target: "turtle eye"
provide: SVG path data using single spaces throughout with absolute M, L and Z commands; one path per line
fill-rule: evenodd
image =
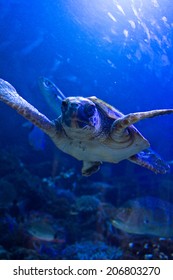
M 46 87 L 51 87 L 52 85 L 50 81 L 49 80 L 45 80 L 44 83 Z
M 68 103 L 65 99 L 64 101 L 63 99 L 61 107 L 62 111 L 66 111 L 68 107 Z
M 95 112 L 95 106 L 91 104 L 87 104 L 85 107 L 85 112 L 88 116 L 89 117 L 93 116 Z

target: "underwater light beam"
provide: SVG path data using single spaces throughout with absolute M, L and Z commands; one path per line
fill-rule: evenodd
M 73 12 L 74 18 L 75 16 L 80 24 L 84 24 L 88 26 L 98 26 L 96 25 L 102 26 L 111 24 L 108 19 L 116 23 L 118 22 L 117 18 L 122 21 L 123 19 L 130 20 L 136 18 L 136 20 L 140 20 L 141 14 L 146 13 L 150 6 L 151 10 L 159 8 L 159 4 L 157 0 L 109 0 L 105 1 L 101 0 L 95 0 L 91 1 L 87 0 L 80 1 L 76 1 L 76 5 L 74 5 L 74 1 L 70 0 L 68 2 L 70 9 Z

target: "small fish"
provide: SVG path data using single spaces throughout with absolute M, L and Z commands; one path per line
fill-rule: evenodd
M 62 101 L 66 98 L 65 96 L 57 86 L 51 81 L 47 78 L 43 77 L 40 77 L 38 82 L 41 92 L 42 93 L 44 97 L 46 102 L 51 110 L 55 113 L 57 117 L 61 114 L 61 105 Z
M 48 79 L 44 77 L 40 77 L 38 82 L 39 82 L 40 91 L 45 99 L 45 100 L 48 105 L 51 112 L 57 117 L 61 114 L 61 102 L 66 98 L 64 95 L 56 85 Z M 46 142 L 44 132 L 30 123 L 31 122 L 27 122 L 22 126 L 30 128 L 30 132 L 28 138 L 29 144 L 37 151 L 41 151 L 45 149 Z
M 58 243 L 64 243 L 66 239 L 62 238 L 58 238 L 58 234 L 60 231 L 60 229 L 56 229 L 54 223 L 53 225 L 53 221 L 48 221 L 52 219 L 49 217 L 50 218 L 39 216 L 41 217 L 36 217 L 32 219 L 31 220 L 28 225 L 27 227 L 27 231 L 31 236 L 33 241 L 40 241 Z M 61 234 L 62 236 L 62 233 Z
M 29 230 L 28 228 L 28 233 L 32 236 L 34 240 L 39 240 L 44 241 L 51 242 L 55 240 L 55 232 L 50 225 L 44 222 L 40 223 L 34 222 L 30 226 Z
M 112 222 L 113 226 L 123 231 L 134 234 L 141 234 L 157 236 L 164 237 L 173 237 L 173 204 L 155 197 L 145 196 L 147 197 L 142 197 L 132 200 L 127 201 L 123 206 L 117 209 L 115 214 L 115 218 Z

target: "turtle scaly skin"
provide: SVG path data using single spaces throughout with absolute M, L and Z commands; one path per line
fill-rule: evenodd
M 50 135 L 54 134 L 55 129 L 55 125 L 44 115 L 40 113 L 37 109 L 25 100 L 18 94 L 13 86 L 7 82 L 1 79 L 0 80 L 0 100 L 7 104 L 9 106 L 14 109 L 20 114 L 42 130 L 46 133 Z
M 86 98 L 80 96 L 64 98 L 61 108 L 62 114 L 56 120 L 51 121 L 25 100 L 17 93 L 13 86 L 0 78 L 0 100 L 14 109 L 25 118 L 44 131 L 52 140 L 59 149 L 79 160 L 83 161 L 82 174 L 88 176 L 98 171 L 102 162 L 106 162 L 117 163 L 125 159 L 149 169 L 156 173 L 166 173 L 169 169 L 169 165 L 162 160 L 160 156 L 156 154 L 153 150 L 149 149 L 150 144 L 133 125 L 135 123 L 141 120 L 161 115 L 169 114 L 173 113 L 173 109 L 156 110 L 144 112 L 132 113 L 124 115 L 115 108 L 94 96 Z

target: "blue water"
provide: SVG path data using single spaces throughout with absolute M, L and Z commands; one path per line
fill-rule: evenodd
M 170 0 L 143 0 L 139 1 L 111 0 L 77 0 L 39 1 L 0 0 L 0 77 L 12 84 L 23 97 L 43 113 L 51 118 L 51 111 L 41 93 L 38 84 L 39 76 L 45 76 L 54 82 L 66 96 L 95 96 L 109 103 L 124 113 L 166 108 L 173 108 L 172 92 L 173 88 L 173 47 L 173 8 Z M 110 207 L 118 207 L 125 201 L 148 195 L 172 202 L 172 192 L 173 168 L 167 175 L 156 175 L 146 169 L 125 161 L 117 165 L 104 164 L 99 172 L 88 178 L 81 177 L 81 163 L 69 156 L 57 150 L 48 138 L 44 139 L 44 146 L 39 150 L 30 145 L 29 137 L 30 129 L 25 125 L 26 121 L 15 112 L 0 102 L 1 117 L 0 122 L 0 147 L 1 151 L 0 162 L 0 179 L 1 193 L 5 196 L 4 201 L 0 205 L 3 210 L 0 219 L 0 230 L 3 236 L 4 228 L 12 226 L 18 232 L 19 222 L 18 218 L 22 216 L 23 235 L 30 239 L 28 228 L 29 222 L 27 217 L 34 211 L 41 215 L 51 215 L 52 221 L 57 220 L 57 224 L 63 227 L 63 236 L 64 242 L 56 243 L 37 241 L 42 243 L 40 247 L 26 242 L 20 243 L 18 237 L 12 239 L 10 231 L 6 238 L 0 238 L 0 244 L 7 253 L 1 258 L 40 258 L 75 259 L 124 258 L 144 258 L 148 252 L 143 252 L 143 245 L 147 242 L 161 242 L 157 237 L 148 236 L 125 235 L 127 246 L 122 245 L 120 234 L 111 225 L 111 210 L 105 210 L 103 203 L 107 203 Z M 173 161 L 172 129 L 173 115 L 165 116 L 142 121 L 135 126 L 150 141 L 152 148 L 157 152 L 167 161 Z M 139 242 L 141 246 L 141 256 L 136 255 L 128 249 L 129 242 Z M 76 203 L 81 197 L 86 201 L 90 200 L 92 210 L 85 209 Z M 165 250 L 165 255 L 171 258 L 171 253 Z M 7 192 L 5 187 L 7 183 L 11 191 Z M 21 254 L 20 247 L 25 248 L 25 252 Z M 12 217 L 13 222 L 7 218 L 7 214 Z M 10 208 L 19 210 L 10 212 Z M 160 258 L 154 254 L 152 258 Z M 101 243 L 95 244 L 96 239 Z M 48 198 L 47 193 L 51 192 Z

